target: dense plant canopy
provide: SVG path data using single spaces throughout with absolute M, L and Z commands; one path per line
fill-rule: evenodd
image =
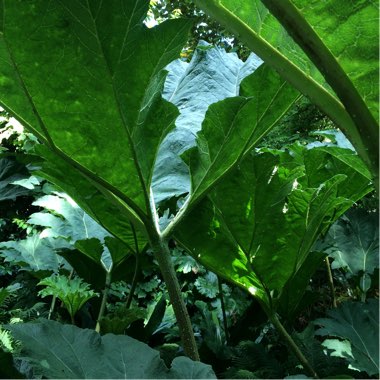
M 178 8 L 160 1 L 134 0 L 91 1 L 61 0 L 56 2 L 3 0 L 0 4 L 0 101 L 4 133 L 0 161 L 0 202 L 8 211 L 1 215 L 0 267 L 3 278 L 0 289 L 1 347 L 0 362 L 5 376 L 72 378 L 180 378 L 322 376 L 378 376 L 378 345 L 370 341 L 369 330 L 378 334 L 378 234 L 377 209 L 358 207 L 362 199 L 378 196 L 378 66 L 376 8 L 372 1 L 340 6 L 338 1 L 251 1 L 221 0 L 185 2 Z M 203 33 L 193 18 L 181 18 L 181 12 L 200 16 L 202 25 L 219 21 L 225 29 L 216 29 L 212 42 L 218 37 L 227 45 L 238 44 L 239 56 L 203 41 L 194 46 L 194 37 Z M 311 108 L 312 117 L 295 117 L 306 103 L 303 94 L 320 108 L 321 115 Z M 146 27 L 147 13 L 160 16 L 158 26 Z M 255 314 L 245 335 L 242 330 L 253 309 Z M 350 301 L 344 302 L 344 287 L 348 287 Z M 325 269 L 326 282 L 315 283 Z M 20 200 L 26 205 L 19 210 L 14 204 Z M 246 359 L 250 354 L 258 357 L 253 363 Z

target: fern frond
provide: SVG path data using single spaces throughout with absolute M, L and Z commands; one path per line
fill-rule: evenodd
M 4 351 L 9 352 L 13 352 L 14 348 L 14 345 L 15 341 L 10 332 L 6 330 L 3 330 L 0 326 L 0 346 Z

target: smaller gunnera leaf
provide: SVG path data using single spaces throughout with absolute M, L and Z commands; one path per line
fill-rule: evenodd
M 75 316 L 75 315 L 88 300 L 99 295 L 92 290 L 90 290 L 90 285 L 84 282 L 78 277 L 70 279 L 62 275 L 53 275 L 40 281 L 37 285 L 44 285 L 47 287 L 37 292 L 41 297 L 54 296 L 58 298 L 62 301 L 72 318 Z
M 371 376 L 379 374 L 379 343 L 377 338 L 379 334 L 379 304 L 377 299 L 369 299 L 367 303 L 355 302 L 345 302 L 337 309 L 333 309 L 328 312 L 329 318 L 316 319 L 315 323 L 324 327 L 316 331 L 317 335 L 341 338 L 345 341 L 350 343 L 351 353 L 349 349 L 340 351 L 341 345 L 335 349 L 335 353 L 344 352 L 342 356 L 348 359 L 352 367 L 358 370 L 367 372 Z M 331 348 L 331 340 L 328 347 Z

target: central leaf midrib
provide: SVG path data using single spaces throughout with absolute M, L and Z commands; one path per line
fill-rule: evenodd
M 137 158 L 137 154 L 135 148 L 129 128 L 128 123 L 122 110 L 121 104 L 117 90 L 115 86 L 114 77 L 112 70 L 108 61 L 101 41 L 99 37 L 99 34 L 95 19 L 90 9 L 89 0 L 86 0 L 87 6 L 88 11 L 91 17 L 95 33 L 94 36 L 98 44 L 102 59 L 104 60 L 105 66 L 111 81 L 112 88 L 117 109 L 122 125 L 127 137 L 135 168 L 142 187 L 144 196 L 145 204 L 145 208 L 149 216 L 149 198 L 147 192 L 147 190 L 143 176 L 142 171 Z M 129 32 L 130 25 L 132 18 L 131 14 L 130 21 L 126 30 L 125 36 L 127 36 Z M 125 41 L 127 37 L 125 37 L 124 40 Z
M 80 369 L 84 376 L 86 376 L 86 372 L 84 366 L 83 368 L 82 363 L 77 354 L 76 350 L 74 350 L 73 346 L 67 339 L 65 335 L 66 334 L 61 334 L 61 336 L 63 339 L 63 340 L 67 342 L 69 348 L 73 355 L 76 359 L 78 364 L 79 364 Z M 72 372 L 71 368 L 62 360 L 60 358 L 58 355 L 55 355 L 56 358 L 60 360 L 65 366 L 66 367 Z

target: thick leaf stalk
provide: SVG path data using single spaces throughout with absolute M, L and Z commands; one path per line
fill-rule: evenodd
M 191 359 L 198 362 L 200 359 L 189 315 L 183 299 L 178 280 L 171 258 L 170 252 L 166 240 L 164 240 L 154 232 L 154 238 L 151 237 L 150 244 L 161 271 L 164 280 L 166 284 L 178 325 L 180 334 L 185 354 Z
M 129 309 L 131 305 L 138 281 L 138 277 L 140 272 L 141 263 L 140 262 L 141 254 L 139 248 L 138 240 L 137 236 L 136 231 L 132 223 L 130 223 L 131 228 L 133 235 L 135 246 L 135 268 L 132 282 L 129 294 L 126 303 L 126 308 Z
M 99 333 L 100 331 L 101 325 L 100 327 L 100 322 L 103 317 L 105 312 L 107 299 L 108 293 L 111 283 L 111 272 L 107 272 L 106 274 L 105 287 L 103 291 L 103 294 L 100 308 L 97 320 L 95 331 Z
M 325 259 L 327 273 L 329 286 L 330 288 L 331 296 L 332 300 L 332 304 L 333 308 L 337 308 L 337 302 L 333 277 L 330 264 L 329 259 L 327 256 Z
M 227 318 L 225 305 L 223 291 L 222 284 L 222 280 L 220 276 L 217 276 L 218 282 L 219 297 L 220 299 L 222 312 L 224 331 L 225 331 L 225 335 L 227 346 L 229 343 L 229 335 Z
M 50 320 L 55 307 L 57 297 L 54 295 L 52 298 L 51 304 L 49 309 L 48 318 L 46 319 Z

